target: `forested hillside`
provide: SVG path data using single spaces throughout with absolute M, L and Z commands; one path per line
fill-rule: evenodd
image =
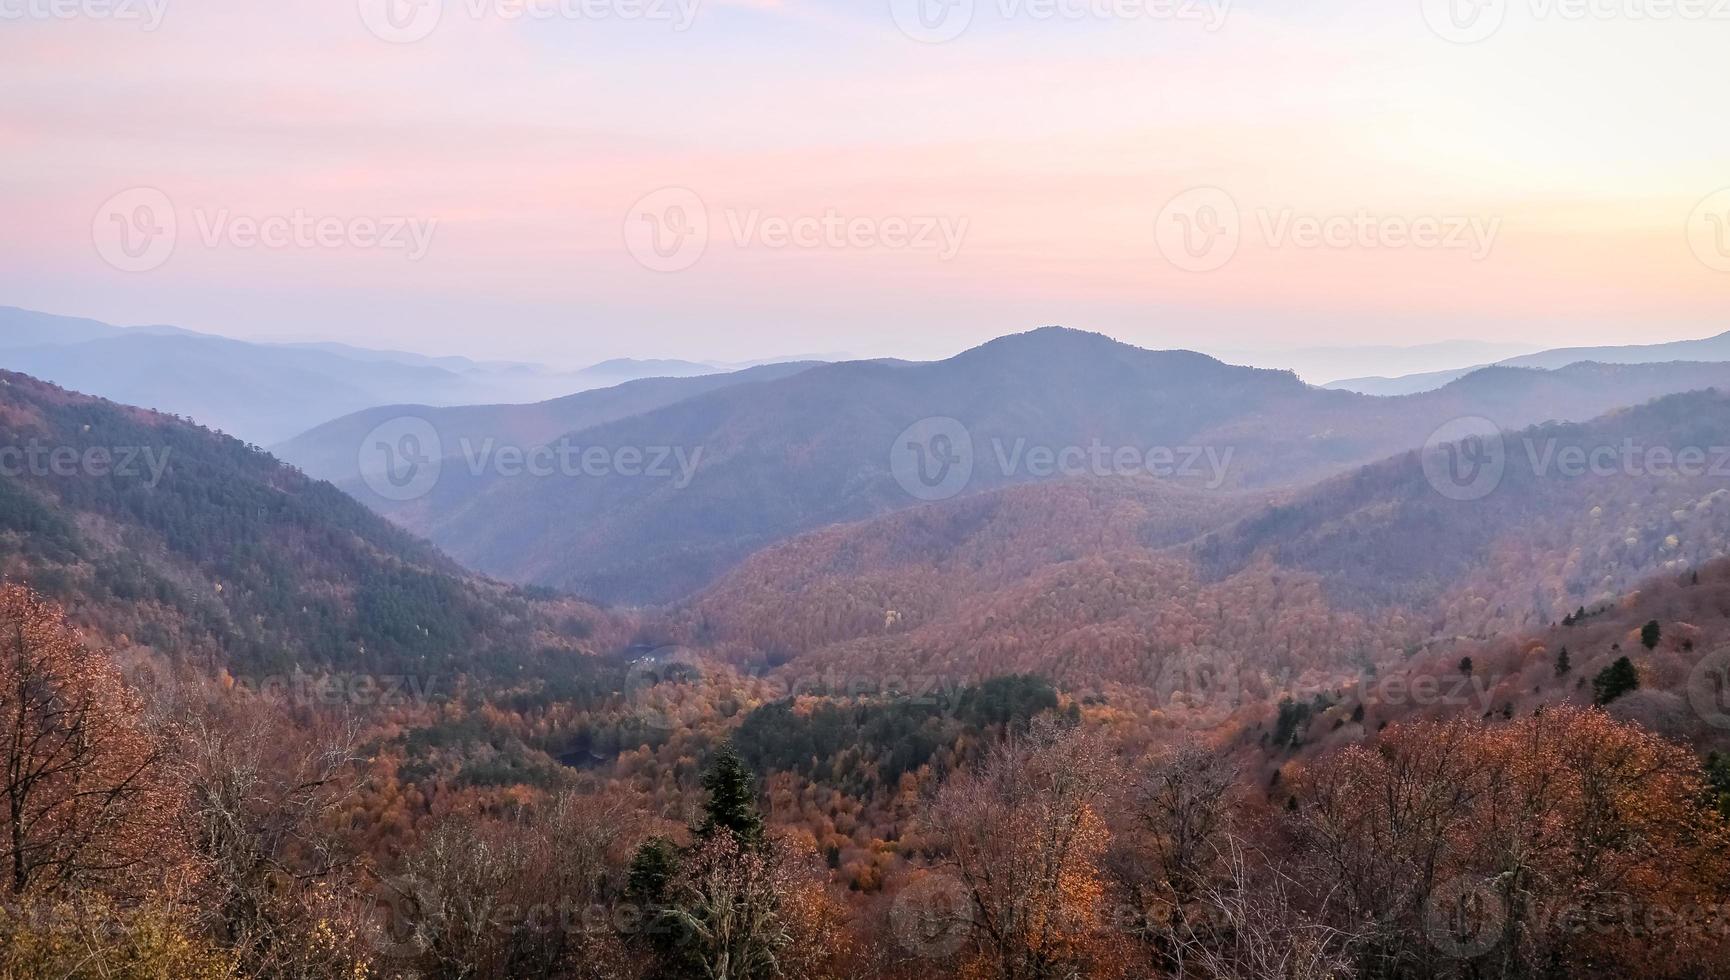
M 1584 423 L 1537 426 L 1502 436 L 1504 464 L 1496 487 L 1476 500 L 1451 499 L 1432 482 L 1421 451 L 1403 454 L 1278 500 L 1189 493 L 1152 480 L 1032 485 L 931 504 L 883 518 L 819 531 L 757 554 L 689 604 L 682 635 L 791 672 L 821 671 L 835 665 L 967 676 L 1034 671 L 1078 689 L 1100 684 L 1151 685 L 1195 662 L 1278 676 L 1395 663 L 1427 645 L 1547 625 L 1577 608 L 1609 603 L 1654 573 L 1692 568 L 1730 549 L 1730 491 L 1724 487 L 1730 455 L 1730 400 L 1711 391 L 1672 396 Z M 1571 468 L 1574 459 L 1599 459 L 1601 467 Z
M 48 765 L 56 778 L 7 782 L 58 807 L 73 846 L 16 810 L 1 852 L 24 862 L 0 928 L 0 973 L 150 977 L 682 979 L 745 949 L 757 977 L 1125 977 L 1171 973 L 1187 961 L 1206 979 L 1381 977 L 1477 978 L 1492 955 L 1508 977 L 1702 977 L 1730 958 L 1721 936 L 1690 920 L 1676 944 L 1656 946 L 1611 916 L 1655 916 L 1725 902 L 1730 766 L 1724 759 L 1730 576 L 1721 500 L 1712 469 L 1664 471 L 1653 454 L 1730 443 L 1730 401 L 1711 391 L 1675 396 L 1596 419 L 1507 433 L 1500 481 L 1474 500 L 1447 497 L 1433 470 L 1450 446 L 1403 454 L 1303 491 L 1212 491 L 1145 476 L 1018 482 L 816 531 L 759 552 L 688 604 L 622 616 L 577 600 L 480 580 L 331 487 L 199 426 L 5 374 L 0 389 L 0 552 L 11 585 L 0 591 L 0 691 L 21 691 L 23 711 L 3 713 L 17 773 Z M 1562 462 L 1600 447 L 1640 446 L 1641 467 L 1571 473 Z M 1613 923 L 1581 941 L 1555 910 Z M 1435 921 L 1462 894 L 1491 919 Z M 1528 439 L 1563 468 L 1521 471 Z M 39 690 L 96 711 L 37 711 Z M 175 684 L 121 670 L 140 661 L 165 664 Z
M 620 639 L 617 624 L 595 606 L 474 579 L 431 546 L 378 517 L 330 485 L 310 479 L 255 448 L 176 418 L 75 394 L 19 374 L 0 371 L 0 441 L 10 452 L 0 468 L 0 570 L 66 604 L 78 621 L 121 645 L 136 644 L 200 667 L 258 674 L 301 668 L 400 673 L 508 671 L 582 655 Z

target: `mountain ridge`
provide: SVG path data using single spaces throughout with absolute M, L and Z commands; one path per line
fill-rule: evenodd
M 572 440 L 605 451 L 677 446 L 702 460 L 688 486 L 604 474 L 582 479 L 520 479 L 492 472 L 443 474 L 431 492 L 409 501 L 386 500 L 351 482 L 344 488 L 489 575 L 569 589 L 623 603 L 661 603 L 687 596 L 757 549 L 813 527 L 856 520 L 918 504 L 923 488 L 904 486 L 894 467 L 908 462 L 901 440 L 917 425 L 959 426 L 970 447 L 971 473 L 959 493 L 1042 477 L 1029 462 L 1066 448 L 1098 445 L 1109 463 L 1116 450 L 1133 450 L 1137 460 L 1193 458 L 1194 468 L 1171 476 L 1225 490 L 1296 486 L 1420 445 L 1444 422 L 1483 415 L 1513 429 L 1552 418 L 1588 419 L 1609 409 L 1669 393 L 1730 384 L 1730 364 L 1579 365 L 1556 371 L 1500 367 L 1423 395 L 1384 398 L 1306 386 L 1292 372 L 1233 366 L 1194 352 L 1150 352 L 1085 332 L 1051 328 L 1008 336 L 935 363 L 842 362 L 747 387 L 726 388 L 581 431 Z

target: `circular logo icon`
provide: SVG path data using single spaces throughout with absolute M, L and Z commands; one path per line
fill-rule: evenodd
M 1425 22 L 1433 34 L 1446 41 L 1458 44 L 1473 44 L 1487 39 L 1500 29 L 1506 17 L 1509 0 L 1419 0 Z
M 654 191 L 638 199 L 626 215 L 623 232 L 626 248 L 639 264 L 654 272 L 676 272 L 690 268 L 700 260 L 708 244 L 709 224 L 707 208 L 700 196 L 688 188 L 669 187 Z
M 971 897 L 958 879 L 946 874 L 928 874 L 917 879 L 901 890 L 894 900 L 890 913 L 892 931 L 902 948 L 919 957 L 937 960 L 952 955 L 966 943 L 972 930 L 973 921 Z
M 627 670 L 624 687 L 626 696 L 633 704 L 635 717 L 647 729 L 664 732 L 673 730 L 679 725 L 676 713 L 668 706 L 664 698 L 657 698 L 649 692 L 663 684 L 686 683 L 700 680 L 703 676 L 701 660 L 694 652 L 682 647 L 670 646 L 657 649 L 632 660 Z
M 429 37 L 439 26 L 443 13 L 444 0 L 356 0 L 361 20 L 373 35 L 386 42 L 398 44 L 414 43 Z
M 417 416 L 399 416 L 377 426 L 366 435 L 358 448 L 358 463 L 363 482 L 382 499 L 401 502 L 420 498 L 432 490 L 438 481 L 443 459 L 442 442 L 436 429 L 424 418 Z
M 1701 200 L 1690 214 L 1687 226 L 1687 235 L 1690 247 L 1698 259 L 1711 270 L 1730 273 L 1730 186 L 1719 190 Z
M 143 697 L 146 714 L 153 719 L 166 718 L 180 707 L 181 680 L 177 671 L 170 665 L 150 657 L 142 657 L 123 663 L 120 668 L 121 674 L 127 685 Z
M 381 957 L 394 960 L 406 960 L 419 956 L 430 947 L 434 932 L 443 917 L 443 907 L 435 888 L 414 875 L 400 875 L 381 881 L 376 896 L 376 902 L 382 920 L 371 936 L 371 945 Z
M 1500 942 L 1506 925 L 1507 909 L 1503 898 L 1488 883 L 1470 876 L 1460 876 L 1447 881 L 1430 896 L 1425 909 L 1425 931 L 1432 945 L 1444 954 L 1457 959 L 1472 959 L 1489 951 Z
M 1160 253 L 1175 267 L 1190 272 L 1211 272 L 1228 264 L 1236 254 L 1241 240 L 1241 218 L 1235 199 L 1218 187 L 1200 187 L 1187 190 L 1173 197 L 1155 218 L 1155 240 Z
M 928 417 L 912 424 L 898 436 L 890 448 L 890 469 L 896 480 L 907 493 L 920 500 L 933 501 L 948 499 L 962 492 L 970 481 L 974 464 L 973 440 L 967 428 L 958 420 L 948 417 Z
M 1199 651 L 1193 654 L 1165 658 L 1151 682 L 1159 703 L 1167 707 L 1171 716 L 1180 719 L 1190 727 L 1208 727 L 1216 724 L 1219 713 L 1235 711 L 1243 704 L 1242 668 L 1231 658 L 1221 654 Z
M 1476 416 L 1456 418 L 1436 429 L 1426 441 L 1421 452 L 1423 473 L 1433 489 L 1446 498 L 1458 501 L 1478 500 L 1493 492 L 1500 484 L 1506 469 L 1506 448 L 1502 432 L 1490 419 Z
M 958 37 L 968 29 L 974 16 L 974 0 L 889 0 L 891 16 L 902 33 L 916 41 L 935 44 L 949 41 Z
M 96 213 L 92 225 L 92 238 L 99 255 L 109 265 L 122 272 L 139 273 L 157 269 L 167 262 L 174 252 L 177 241 L 177 219 L 172 202 L 162 190 L 149 187 L 137 187 L 120 192 L 103 203 Z
M 1686 685 L 1687 698 L 1694 711 L 1709 725 L 1717 728 L 1730 729 L 1730 647 L 1722 647 L 1699 659 L 1690 672 Z

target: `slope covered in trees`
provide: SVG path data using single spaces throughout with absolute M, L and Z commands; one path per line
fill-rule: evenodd
M 519 670 L 519 665 L 561 660 L 618 640 L 616 622 L 588 603 L 536 594 L 473 578 L 430 546 L 370 512 L 329 484 L 312 480 L 255 448 L 175 418 L 80 395 L 13 373 L 0 373 L 0 444 L 9 448 L 0 465 L 0 571 L 65 603 L 78 621 L 124 646 L 137 644 L 202 667 L 261 675 L 301 667 L 420 675 Z
M 1730 493 L 1723 484 L 1730 443 L 1730 401 L 1712 391 L 1673 396 L 1584 423 L 1544 425 L 1502 435 L 1506 462 L 1499 484 L 1478 500 L 1451 499 L 1431 481 L 1422 452 L 1409 452 L 1277 500 L 1189 493 L 1149 479 L 1026 485 L 933 504 L 878 519 L 818 531 L 757 554 L 689 604 L 679 622 L 688 641 L 710 643 L 732 656 L 801 676 L 861 670 L 968 677 L 1036 671 L 1076 690 L 1113 684 L 1156 690 L 1197 669 L 1247 671 L 1258 688 L 1304 673 L 1396 664 L 1426 645 L 1548 625 L 1579 607 L 1607 604 L 1655 573 L 1684 570 L 1730 549 Z M 1567 461 L 1593 457 L 1613 462 L 1576 472 Z
M 1721 934 L 1688 917 L 1652 935 L 1654 917 L 1723 906 L 1730 775 L 1719 724 L 1729 725 L 1730 562 L 1693 564 L 1666 541 L 1646 551 L 1568 516 L 1630 500 L 1656 510 L 1699 491 L 1693 478 L 1621 473 L 1532 485 L 1513 476 L 1485 498 L 1428 506 L 1421 459 L 1402 456 L 1366 470 L 1363 496 L 1205 494 L 1153 480 L 1080 480 L 1007 487 L 819 532 L 757 556 L 695 603 L 637 628 L 584 605 L 471 580 L 429 548 L 262 453 L 175 420 L 72 395 L 12 374 L 0 390 L 8 446 L 118 447 L 172 448 L 156 476 L 21 470 L 4 481 L 7 573 L 51 583 L 94 637 L 73 634 L 50 603 L 17 588 L 0 593 L 5 652 L 0 717 L 23 733 L 7 796 L 57 811 L 54 832 L 0 850 L 26 882 L 0 910 L 0 973 L 213 977 L 907 977 L 1199 976 L 1207 979 L 1714 976 L 1730 959 Z M 1532 589 L 1533 578 L 1484 579 L 1495 552 L 1553 540 L 1580 541 L 1582 565 L 1664 576 L 1504 639 L 1460 639 L 1447 630 L 1461 589 Z M 454 695 L 326 702 L 199 677 L 134 693 L 94 639 L 136 649 L 140 623 L 161 626 L 160 650 L 244 672 L 293 667 L 386 671 L 424 664 L 468 675 Z M 1450 580 L 1435 586 L 1385 566 L 1379 593 L 1322 560 L 1331 551 L 1446 520 L 1487 522 L 1493 534 L 1428 545 Z M 1535 434 L 1588 443 L 1715 441 L 1723 402 L 1704 393 Z M 355 599 L 431 579 L 438 588 L 394 600 L 420 629 L 373 635 L 389 602 Z M 341 639 L 326 651 L 296 630 L 295 611 L 319 601 Z M 217 603 L 206 620 L 175 591 L 117 592 L 116 567 Z M 433 630 L 419 597 L 476 631 Z M 1666 517 L 1692 535 L 1717 527 L 1679 506 Z M 686 642 L 595 658 L 631 639 Z
M 1290 717 L 1271 741 L 1282 751 L 1303 759 L 1321 750 L 1355 742 L 1391 723 L 1462 717 L 1502 720 L 1530 716 L 1560 705 L 1603 707 L 1611 716 L 1713 752 L 1730 749 L 1730 559 L 1715 559 L 1696 568 L 1669 572 L 1644 581 L 1611 602 L 1582 607 L 1545 626 L 1452 644 L 1416 656 L 1391 670 L 1296 688 L 1287 695 L 1304 710 L 1279 712 Z

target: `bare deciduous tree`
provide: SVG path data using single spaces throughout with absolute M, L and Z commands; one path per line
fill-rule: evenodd
M 1155 957 L 1168 966 L 1176 966 L 1179 946 L 1200 924 L 1194 921 L 1204 910 L 1200 904 L 1201 894 L 1217 885 L 1227 869 L 1224 861 L 1227 839 L 1237 824 L 1238 768 L 1225 756 L 1196 743 L 1184 743 L 1155 757 L 1135 771 L 1113 816 L 1114 840 L 1107 863 L 1116 884 L 1133 909 L 1136 929 Z
M 1356 976 L 1349 953 L 1353 937 L 1308 915 L 1295 903 L 1295 883 L 1276 862 L 1252 861 L 1249 849 L 1239 837 L 1228 833 L 1217 856 L 1224 873 L 1201 883 L 1194 897 L 1204 909 L 1202 928 L 1192 919 L 1177 937 L 1177 976 L 1192 976 L 1214 980 L 1342 980 Z
M 61 893 L 82 887 L 129 894 L 163 887 L 163 875 L 192 868 L 170 831 L 182 805 L 160 740 L 141 722 L 141 706 L 108 658 L 86 646 L 55 605 L 20 585 L 0 587 L 0 753 L 4 754 L 3 771 L 6 827 L 0 845 L 9 890 L 14 896 Z
M 977 771 L 956 775 L 939 793 L 927 816 L 927 829 L 941 845 L 943 860 L 959 880 L 968 898 L 973 930 L 966 956 L 971 972 L 1012 980 L 1109 975 L 1121 965 L 1117 939 L 1106 923 L 1105 887 L 1100 865 L 1109 837 L 1100 811 L 1115 768 L 1099 734 L 1039 718 L 1027 734 L 1010 738 L 994 748 Z
M 336 834 L 331 821 L 353 796 L 357 781 L 356 728 L 351 722 L 291 724 L 282 706 L 262 697 L 238 701 L 224 692 L 190 690 L 181 705 L 180 764 L 192 798 L 186 834 L 208 866 L 203 928 L 233 951 L 248 974 L 274 978 L 318 977 L 334 970 L 351 971 L 367 958 L 362 935 L 365 905 L 357 868 Z

